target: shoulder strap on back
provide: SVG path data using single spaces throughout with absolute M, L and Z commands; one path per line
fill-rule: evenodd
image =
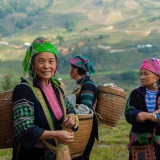
M 96 87 L 95 83 L 90 81 L 87 81 L 82 84 L 88 84 L 86 83 L 94 85 Z
M 39 88 L 33 87 L 33 81 L 29 79 L 26 79 L 27 82 L 29 86 L 32 90 L 37 99 L 40 103 L 44 112 L 46 118 L 48 123 L 51 130 L 55 130 L 54 124 L 52 120 L 51 115 L 49 111 L 46 103 L 41 92 Z M 57 151 L 58 148 L 53 146 L 45 140 L 41 140 L 46 146 L 48 148 L 53 151 Z M 56 144 L 57 147 L 58 145 L 58 144 L 57 140 L 55 140 Z
M 80 85 L 79 84 L 77 88 L 76 88 L 74 93 L 72 94 L 78 95 L 80 93 L 82 86 L 84 84 L 88 84 L 86 83 L 94 85 L 96 87 L 95 83 L 94 83 L 90 81 L 87 81 L 85 82 L 84 83 Z

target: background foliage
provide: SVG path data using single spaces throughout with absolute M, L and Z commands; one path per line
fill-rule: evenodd
M 76 83 L 69 76 L 69 62 L 73 55 L 78 54 L 83 54 L 89 57 L 94 62 L 97 73 L 92 78 L 97 86 L 106 83 L 114 83 L 123 88 L 129 95 L 132 89 L 140 85 L 139 80 L 139 67 L 143 59 L 149 57 L 155 57 L 159 58 L 160 30 L 160 14 L 159 10 L 160 6 L 160 0 L 89 0 L 45 0 L 41 1 L 37 0 L 14 0 L 10 1 L 6 0 L 0 0 L 0 42 L 9 42 L 7 46 L 0 45 L 0 92 L 13 88 L 19 81 L 21 76 L 24 76 L 22 70 L 21 63 L 25 53 L 26 49 L 24 45 L 25 42 L 31 42 L 38 36 L 43 35 L 52 41 L 59 49 L 58 65 L 59 73 L 58 77 L 61 77 L 66 86 L 66 94 L 70 94 Z M 96 142 L 91 156 L 91 160 L 126 160 L 128 156 L 127 146 L 128 140 L 129 126 L 123 116 L 115 129 L 112 129 L 100 127 L 99 131 L 100 135 L 100 141 Z M 11 157 L 11 150 L 0 150 L 0 160 L 9 160 Z M 60 48 L 64 48 L 69 50 L 67 54 L 64 54 Z M 146 46 L 142 48 L 138 48 L 139 45 Z M 146 47 L 147 44 L 151 45 L 153 47 Z

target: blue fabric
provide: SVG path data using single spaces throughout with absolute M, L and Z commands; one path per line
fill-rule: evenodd
M 160 114 L 157 113 L 156 115 L 157 115 L 159 126 L 160 124 Z
M 86 77 L 82 77 L 79 81 L 78 79 L 77 84 L 81 84 L 82 86 L 81 90 L 78 96 L 77 97 L 76 103 L 79 104 L 84 104 L 86 105 L 93 110 L 95 110 L 92 107 L 95 103 L 98 97 L 99 91 L 95 84 L 90 78 L 89 76 L 84 76 Z M 93 146 L 95 141 L 95 139 L 99 140 L 98 135 L 98 124 L 97 119 L 94 114 L 93 121 L 92 131 L 89 140 L 85 149 L 83 153 L 80 157 L 75 158 L 72 160 L 89 160 L 89 157 Z
M 146 93 L 145 97 L 146 105 L 149 113 L 150 112 L 151 113 L 155 111 L 156 105 L 156 98 L 158 93 L 158 89 L 157 91 L 150 90 L 146 88 Z
M 136 117 L 139 111 L 140 112 L 148 112 L 148 111 L 145 100 L 146 90 L 146 88 L 144 87 L 140 87 L 138 88 L 133 90 L 128 98 L 125 109 L 125 117 L 128 123 L 130 123 L 132 126 L 132 131 L 136 133 L 138 132 L 141 133 L 145 132 L 150 133 L 152 133 L 154 128 L 155 122 L 147 120 L 142 123 L 143 122 L 136 122 Z M 158 93 L 160 94 L 160 90 Z
M 92 108 L 94 104 L 97 99 L 98 95 L 98 91 L 99 93 L 98 89 L 95 84 L 90 78 L 89 76 L 85 76 L 85 80 L 84 77 L 77 81 L 77 84 L 81 84 L 82 86 L 81 91 L 79 94 L 77 98 L 77 102 L 75 103 L 79 104 L 83 104 L 87 106 L 91 109 L 93 110 L 93 108 Z M 81 83 L 82 81 L 82 84 Z

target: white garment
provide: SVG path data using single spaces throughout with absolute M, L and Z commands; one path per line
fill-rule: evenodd
M 70 94 L 72 95 L 67 96 L 68 100 L 71 102 L 74 107 L 75 112 L 78 114 L 85 115 L 85 114 L 89 114 L 93 111 L 89 108 L 87 108 L 89 107 L 83 104 L 79 104 L 77 108 L 76 105 L 76 95 L 74 94 Z
M 76 107 L 75 110 L 78 115 L 79 114 L 83 115 L 87 114 L 91 114 L 90 113 L 92 110 L 85 105 L 83 104 L 79 104 L 77 109 Z

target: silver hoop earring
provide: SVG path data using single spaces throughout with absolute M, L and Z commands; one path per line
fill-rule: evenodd
M 55 77 L 58 77 L 58 71 L 56 70 L 54 74 Z
M 157 89 L 158 87 L 159 89 L 159 81 L 157 80 L 155 80 L 153 84 L 153 87 Z
M 37 77 L 36 76 L 36 72 L 37 71 L 33 70 L 32 71 L 33 78 Z

